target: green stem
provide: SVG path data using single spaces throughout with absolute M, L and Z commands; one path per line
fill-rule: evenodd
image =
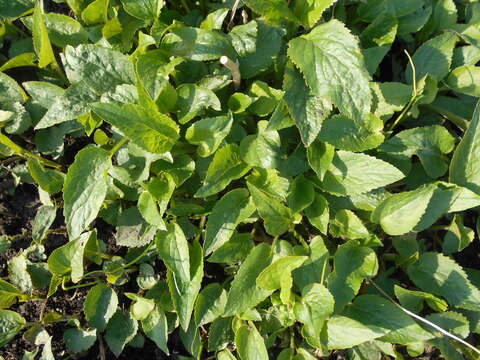
M 155 246 L 155 242 L 153 240 L 145 249 L 142 253 L 133 260 L 127 264 L 122 266 L 124 269 L 133 265 L 137 262 L 151 250 L 153 244 L 153 246 Z
M 99 283 L 98 279 L 97 281 L 90 282 L 88 283 L 80 284 L 68 287 L 64 287 L 62 283 L 62 287 L 64 291 L 65 289 L 65 291 L 74 289 L 81 288 L 89 286 L 98 284 Z
M 124 137 L 114 145 L 114 146 L 110 151 L 110 156 L 112 156 L 126 143 L 129 139 L 126 137 Z
M 181 0 L 181 2 L 187 13 L 191 12 L 190 11 L 190 9 L 186 1 L 187 0 Z
M 54 168 L 59 170 L 61 169 L 61 165 L 54 162 L 50 160 L 44 158 L 25 149 L 15 143 L 6 136 L 0 132 L 0 143 L 6 146 L 15 152 L 17 155 L 27 159 L 30 158 L 35 158 L 40 161 L 43 165 Z

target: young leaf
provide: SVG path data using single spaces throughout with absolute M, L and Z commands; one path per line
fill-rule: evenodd
M 88 330 L 87 331 L 77 328 L 70 328 L 65 331 L 63 335 L 63 339 L 65 343 L 67 349 L 70 354 L 78 354 L 83 353 L 93 346 L 97 339 L 96 329 Z
M 50 227 L 53 223 L 55 219 L 56 215 L 56 210 L 57 210 L 54 206 L 50 206 L 44 205 L 38 209 L 37 213 L 32 224 L 32 240 L 37 243 L 41 243 L 44 238 L 45 238 Z
M 226 290 L 221 287 L 218 283 L 212 283 L 203 288 L 199 294 L 196 301 L 195 306 L 195 323 L 199 326 L 210 323 L 223 314 L 227 300 L 227 294 Z
M 52 63 L 56 63 L 56 61 L 45 24 L 44 19 L 43 3 L 40 1 L 36 4 L 33 16 L 33 42 L 36 53 L 39 61 L 38 65 L 41 69 L 45 67 Z
M 265 228 L 268 233 L 273 236 L 278 236 L 286 232 L 289 228 L 293 219 L 293 214 L 290 209 L 282 204 L 279 200 L 271 198 L 265 192 L 249 182 L 246 183 L 260 215 L 263 219 Z
M 103 119 L 119 129 L 133 142 L 140 147 L 145 150 L 152 153 L 161 154 L 170 151 L 179 136 L 179 128 L 177 124 L 167 116 L 153 110 L 137 105 L 127 104 L 123 105 L 96 103 L 91 105 L 93 111 Z
M 180 27 L 173 31 L 164 38 L 163 42 L 172 55 L 184 57 L 196 61 L 205 61 L 218 59 L 222 56 L 226 56 L 232 59 L 236 59 L 236 54 L 228 39 L 222 32 L 214 30 L 208 30 L 190 27 Z
M 386 162 L 364 154 L 344 151 L 337 151 L 334 157 L 331 165 L 324 177 L 321 185 L 324 190 L 335 195 L 352 195 L 359 194 L 394 183 L 404 177 L 403 173 L 395 167 Z
M 433 178 L 437 178 L 445 174 L 448 169 L 448 164 L 444 155 L 449 153 L 454 149 L 455 143 L 455 139 L 444 127 L 437 125 L 428 126 L 410 129 L 400 132 L 380 146 L 380 150 L 393 154 L 401 154 L 410 157 L 414 155 L 418 156 L 428 175 Z
M 469 126 L 460 143 L 455 150 L 452 160 L 450 164 L 449 177 L 450 182 L 463 186 L 477 193 L 480 193 L 480 162 L 478 161 L 480 154 L 480 102 L 478 102 L 475 108 L 474 114 Z
M 197 152 L 200 157 L 207 157 L 213 154 L 221 144 L 224 139 L 230 132 L 233 122 L 233 117 L 230 113 L 228 116 L 222 116 L 211 118 L 205 118 L 196 122 L 188 128 L 185 137 L 188 142 L 195 145 L 198 145 Z
M 328 288 L 335 299 L 335 313 L 341 312 L 346 305 L 352 300 L 359 290 L 362 282 L 366 278 L 370 278 L 375 276 L 378 270 L 378 261 L 375 252 L 370 248 L 360 245 L 356 241 L 351 241 L 339 246 L 334 258 L 334 270 L 331 274 L 328 280 Z
M 230 316 L 242 313 L 247 310 L 255 306 L 269 296 L 273 291 L 264 290 L 256 284 L 256 280 L 259 274 L 271 263 L 272 259 L 271 249 L 267 244 L 263 243 L 256 246 L 249 254 L 240 267 L 231 285 L 228 295 L 228 299 L 223 316 Z
M 117 295 L 114 290 L 113 290 L 104 283 L 99 283 L 90 289 L 86 297 L 84 304 L 84 311 L 86 319 L 90 325 L 97 329 L 100 332 L 104 331 L 109 321 L 117 310 L 118 300 Z
M 178 224 L 169 224 L 166 231 L 158 231 L 155 240 L 159 255 L 167 267 L 169 269 L 174 273 L 175 277 L 181 284 L 187 284 L 190 280 L 190 263 L 188 243 L 182 230 Z
M 208 170 L 202 186 L 195 194 L 195 197 L 207 197 L 215 194 L 223 190 L 230 182 L 243 176 L 249 171 L 250 167 L 242 161 L 240 157 L 238 145 L 234 144 L 230 144 L 223 147 L 216 152 L 213 159 L 208 168 Z
M 314 202 L 315 198 L 315 194 L 313 184 L 302 176 L 298 176 L 291 184 L 290 192 L 288 198 L 288 205 L 290 209 L 294 212 L 299 212 L 310 206 Z
M 314 28 L 310 33 L 296 38 L 289 42 L 288 56 L 302 72 L 308 85 L 312 90 L 314 94 L 328 99 L 336 105 L 342 113 L 351 118 L 361 118 L 363 114 L 368 113 L 371 105 L 371 95 L 368 83 L 369 75 L 365 67 L 364 61 L 356 39 L 343 24 L 337 20 L 332 20 Z
M 465 94 L 476 97 L 480 96 L 480 87 L 478 86 L 480 77 L 480 67 L 475 66 L 471 65 L 466 65 L 458 67 L 451 72 L 445 81 L 446 85 L 454 91 L 461 94 Z
M 413 56 L 412 59 L 415 66 L 417 81 L 426 75 L 430 75 L 438 80 L 442 80 L 449 72 L 453 54 L 453 50 L 457 41 L 457 36 L 450 32 L 447 32 L 443 34 L 431 39 L 420 46 Z M 405 76 L 408 82 L 412 83 L 412 69 L 410 64 L 408 64 Z
M 121 1 L 126 12 L 135 17 L 142 20 L 156 20 L 160 15 L 161 10 L 164 5 L 164 0 L 121 0 Z
M 167 273 L 167 280 L 169 289 L 172 296 L 174 305 L 178 314 L 180 325 L 185 332 L 189 327 L 196 298 L 200 290 L 202 281 L 204 274 L 203 251 L 198 241 L 194 241 L 189 250 L 191 275 L 190 273 L 190 282 L 183 283 L 177 278 L 175 273 L 170 270 Z
M 267 291 L 274 291 L 281 288 L 280 297 L 283 303 L 290 303 L 290 293 L 293 281 L 291 272 L 299 267 L 309 258 L 305 256 L 285 256 L 275 261 L 264 269 L 258 276 L 256 282 L 258 286 Z
M 250 195 L 246 189 L 235 189 L 225 195 L 217 202 L 208 218 L 205 235 L 204 248 L 205 254 L 208 255 L 218 249 L 228 241 L 234 233 L 236 226 L 243 221 L 252 215 L 255 210 L 255 206 Z
M 357 152 L 372 149 L 378 147 L 384 140 L 384 136 L 382 132 L 384 124 L 379 118 L 372 114 L 367 114 L 361 119 L 351 119 L 342 115 L 335 115 L 325 120 L 317 139 L 320 141 L 326 142 L 334 146 L 338 149 Z
M 326 173 L 330 167 L 334 157 L 335 153 L 335 147 L 327 143 L 322 142 L 316 139 L 307 149 L 307 154 L 308 162 L 311 167 L 315 172 L 320 180 L 324 180 L 323 179 Z
M 168 338 L 168 328 L 167 319 L 163 310 L 157 305 L 153 311 L 151 311 L 147 317 L 141 321 L 142 329 L 146 336 L 152 340 L 165 354 L 169 355 L 169 352 L 167 344 Z
M 221 105 L 220 101 L 214 92 L 210 89 L 192 84 L 183 84 L 176 89 L 178 95 L 177 106 L 177 110 L 179 122 L 183 124 L 188 122 L 198 115 L 202 115 L 203 111 L 208 108 L 211 108 L 217 111 L 221 111 Z M 209 123 L 214 122 L 211 119 Z
M 84 250 L 87 242 L 90 237 L 91 233 L 84 233 L 79 238 L 70 241 L 66 244 L 55 249 L 50 255 L 48 259 L 48 267 L 50 272 L 55 275 L 61 277 L 70 274 L 73 283 L 77 283 L 82 279 L 84 271 L 83 262 Z
M 323 97 L 312 94 L 301 74 L 290 65 L 285 68 L 283 84 L 283 88 L 285 92 L 284 99 L 288 109 L 300 133 L 303 144 L 308 147 L 312 144 L 317 137 L 321 129 L 324 119 L 327 118 L 332 109 L 331 103 Z
M 302 299 L 294 305 L 294 313 L 297 320 L 304 324 L 302 330 L 302 334 L 310 344 L 315 347 L 321 346 L 320 333 L 326 320 L 334 313 L 334 298 L 327 288 L 323 285 L 314 283 L 307 286 L 302 290 Z
M 34 158 L 29 158 L 27 161 L 29 172 L 32 177 L 39 186 L 41 188 L 51 194 L 55 194 L 61 191 L 64 183 L 65 175 L 58 171 L 49 169 L 45 169 L 41 164 L 38 159 Z
M 268 123 L 265 121 L 260 121 L 257 123 L 258 129 L 258 134 L 245 137 L 240 144 L 239 151 L 241 157 L 244 162 L 251 166 L 255 166 L 268 169 L 272 168 L 276 168 L 279 166 L 281 153 L 281 142 L 279 134 L 275 131 L 270 131 L 266 129 Z
M 17 313 L 13 311 L 7 310 L 0 310 L 0 347 L 2 347 L 15 337 L 15 335 L 19 332 L 24 328 L 26 324 L 26 320 L 22 316 Z
M 251 322 L 248 326 L 244 325 L 237 329 L 235 333 L 235 342 L 237 349 L 239 355 L 241 360 L 268 360 L 269 358 L 267 350 L 265 344 L 264 340 L 254 325 Z
M 74 239 L 78 237 L 89 225 L 97 216 L 107 192 L 107 172 L 111 166 L 110 154 L 106 151 L 95 146 L 87 146 L 80 151 L 76 156 L 73 164 L 69 168 L 66 176 L 63 190 L 64 206 L 64 215 L 66 220 L 68 233 Z
M 113 354 L 117 357 L 121 354 L 125 345 L 133 339 L 137 333 L 138 327 L 138 322 L 134 319 L 130 313 L 124 310 L 119 309 L 115 313 L 110 320 L 106 329 L 105 339 L 109 347 Z
M 306 0 L 304 1 L 299 1 L 295 2 L 295 6 L 293 10 L 294 14 L 305 28 L 312 28 L 320 19 L 324 11 L 336 2 L 333 0 Z
M 464 309 L 478 311 L 480 310 L 480 290 L 470 282 L 461 266 L 449 258 L 441 254 L 432 252 L 428 252 L 421 255 L 418 261 L 407 268 L 407 271 L 410 278 L 419 288 L 427 292 L 444 297 L 453 306 Z

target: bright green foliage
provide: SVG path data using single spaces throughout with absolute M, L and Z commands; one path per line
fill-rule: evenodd
M 111 166 L 111 160 L 108 152 L 95 146 L 90 146 L 81 150 L 77 155 L 74 162 L 67 172 L 63 189 L 64 205 L 64 215 L 66 220 L 68 232 L 72 238 L 78 237 L 89 225 L 92 221 L 96 218 L 107 192 L 107 172 Z
M 358 118 L 369 112 L 371 104 L 371 97 L 368 85 L 369 77 L 364 65 L 364 61 L 356 40 L 350 32 L 346 29 L 342 23 L 336 20 L 315 27 L 309 34 L 290 40 L 288 55 L 302 72 L 308 85 L 315 95 L 325 97 L 330 100 L 347 116 L 354 118 Z
M 343 357 L 347 360 L 370 360 L 432 357 L 450 360 L 477 360 L 480 353 L 472 347 L 480 330 L 480 271 L 476 259 L 480 226 L 480 65 L 480 5 L 476 0 L 41 0 L 0 0 L 0 259 L 4 260 L 0 285 L 0 357 L 49 360 L 57 358 L 122 358 L 128 354 L 199 359 L 242 360 L 307 360 Z M 429 326 L 422 318 L 439 325 L 444 331 Z

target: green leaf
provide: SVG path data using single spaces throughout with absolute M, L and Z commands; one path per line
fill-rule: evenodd
M 349 318 L 354 320 L 376 332 L 384 335 L 379 339 L 382 341 L 401 344 L 406 344 L 417 341 L 423 341 L 432 338 L 431 334 L 423 329 L 409 316 L 387 299 L 381 297 L 376 295 L 361 295 L 356 298 L 351 306 L 349 306 L 343 314 Z
M 20 67 L 26 67 L 35 66 L 35 53 L 31 52 L 27 53 L 24 53 L 17 56 L 7 61 L 0 66 L 0 72 Z
M 435 184 L 429 184 L 420 187 L 412 191 L 395 194 L 383 201 L 374 211 L 371 216 L 372 221 L 380 224 L 385 232 L 391 235 L 402 235 L 412 230 L 420 221 L 427 210 L 428 205 L 437 187 Z M 402 219 L 401 223 L 397 219 Z
M 110 154 L 105 150 L 92 146 L 87 146 L 76 155 L 74 163 L 69 168 L 65 180 L 63 191 L 64 207 L 64 214 L 69 235 L 73 238 L 77 238 L 89 225 L 97 216 L 107 192 L 107 172 L 111 166 Z
M 297 20 L 285 1 L 281 0 L 245 0 L 246 5 L 250 8 L 255 12 L 259 14 L 264 16 L 269 20 L 273 22 L 279 22 L 282 20 L 297 21 Z
M 26 324 L 26 320 L 22 316 L 15 312 L 8 310 L 0 310 L 0 347 L 2 347 L 12 340 L 18 332 L 19 332 L 24 328 Z
M 370 86 L 373 91 L 372 108 L 373 113 L 385 121 L 391 118 L 394 113 L 403 109 L 405 105 L 409 102 L 413 94 L 413 90 L 412 86 L 397 82 L 385 82 L 383 83 L 371 82 Z
M 163 43 L 168 49 L 172 55 L 183 57 L 196 61 L 205 61 L 218 59 L 222 56 L 226 56 L 232 59 L 236 59 L 236 53 L 225 34 L 216 30 L 208 30 L 190 27 L 182 27 L 174 30 L 163 39 Z
M 365 154 L 342 151 L 337 151 L 334 157 L 331 165 L 324 177 L 321 185 L 324 190 L 335 195 L 352 195 L 364 193 L 393 183 L 403 178 L 403 173 L 395 167 L 386 162 Z
M 90 289 L 85 299 L 83 308 L 87 322 L 101 333 L 106 329 L 108 322 L 117 310 L 118 300 L 117 295 L 114 290 L 103 283 L 99 283 Z
M 244 25 L 235 26 L 229 34 L 232 44 L 237 52 L 241 56 L 238 60 L 240 65 L 240 70 L 242 78 L 246 79 L 250 79 L 260 74 L 267 72 L 271 69 L 275 59 L 279 55 L 283 45 L 282 39 L 285 34 L 285 30 L 280 27 L 269 26 L 262 21 L 257 19 Z
M 190 281 L 186 283 L 183 283 L 177 278 L 175 273 L 170 270 L 167 273 L 167 280 L 169 289 L 172 296 L 174 305 L 179 318 L 180 324 L 183 330 L 186 331 L 189 327 L 192 313 L 194 309 L 195 301 L 200 290 L 204 273 L 203 252 L 201 247 L 198 241 L 194 241 L 193 245 L 189 248 L 190 264 L 191 271 L 190 276 Z
M 62 48 L 68 45 L 75 46 L 88 42 L 88 34 L 87 32 L 80 23 L 71 17 L 61 14 L 49 13 L 43 15 L 43 19 L 50 41 L 55 45 Z M 22 19 L 22 21 L 29 29 L 33 29 L 33 18 L 27 17 Z
M 212 255 L 208 258 L 208 262 L 215 263 L 229 263 L 243 261 L 254 246 L 253 242 L 251 240 L 251 235 L 247 233 L 245 234 L 237 234 L 232 236 L 231 239 L 224 244 L 212 253 Z
M 271 236 L 279 236 L 287 231 L 292 223 L 293 219 L 293 215 L 292 211 L 278 200 L 270 197 L 264 190 L 259 188 L 250 182 L 247 181 L 247 185 L 258 211 L 264 222 L 265 229 Z
M 246 189 L 236 189 L 227 193 L 217 202 L 208 218 L 206 229 L 204 244 L 205 255 L 208 255 L 216 250 L 226 243 L 231 238 L 235 231 L 237 225 L 252 215 L 255 210 L 255 206 L 250 195 Z
M 109 0 L 94 0 L 88 4 L 82 12 L 81 17 L 86 24 L 91 25 L 99 23 L 103 23 L 107 21 L 107 17 L 109 2 Z
M 314 202 L 315 198 L 315 194 L 313 184 L 304 177 L 305 176 L 299 175 L 291 184 L 290 189 L 288 197 L 288 207 L 294 212 L 299 212 L 310 206 Z
M 41 69 L 47 66 L 52 63 L 56 63 L 56 61 L 50 41 L 44 19 L 43 4 L 42 2 L 38 2 L 35 8 L 33 16 L 33 42 L 34 46 L 38 59 L 38 64 Z
M 362 222 L 355 213 L 349 210 L 343 209 L 336 213 L 334 218 L 330 222 L 330 234 L 335 237 L 339 237 L 345 240 L 351 240 L 368 238 L 371 234 L 369 232 Z
M 229 144 L 219 149 L 215 154 L 213 159 L 208 168 L 202 187 L 195 193 L 195 197 L 207 197 L 215 194 L 223 190 L 230 182 L 244 176 L 249 171 L 250 167 L 242 161 L 240 157 L 238 145 L 234 144 Z
M 134 319 L 130 313 L 124 310 L 117 310 L 110 320 L 106 329 L 105 340 L 113 354 L 117 357 L 121 354 L 123 350 L 125 345 L 133 339 L 137 333 L 138 327 L 138 322 Z
M 448 169 L 448 162 L 445 158 L 445 154 L 449 153 L 454 149 L 455 143 L 455 138 L 449 133 L 447 129 L 442 126 L 437 125 L 433 125 L 405 130 L 397 134 L 384 143 L 380 148 L 383 151 L 393 154 L 399 154 L 411 157 L 415 154 L 419 158 L 428 175 L 433 178 L 437 178 L 445 174 Z
M 16 303 L 17 299 L 21 299 L 28 298 L 26 295 L 22 294 L 18 288 L 11 284 L 3 280 L 0 280 L 0 309 L 7 308 Z
M 267 291 L 274 291 L 281 288 L 280 297 L 283 303 L 290 303 L 290 293 L 293 282 L 292 271 L 300 267 L 308 258 L 307 256 L 285 256 L 275 261 L 264 269 L 258 276 L 256 282 L 258 286 Z
M 157 305 L 153 311 L 151 311 L 147 317 L 141 321 L 142 329 L 146 336 L 152 340 L 165 354 L 169 355 L 169 352 L 167 344 L 168 338 L 168 328 L 167 319 L 163 310 Z
M 303 142 L 306 147 L 310 146 L 317 137 L 321 129 L 323 121 L 328 116 L 332 109 L 331 103 L 325 97 L 317 96 L 311 93 L 304 79 L 300 73 L 291 66 L 286 66 L 283 84 L 283 88 L 285 91 L 284 99 L 290 113 L 300 133 Z
M 16 18 L 34 7 L 36 2 L 33 0 L 17 0 L 13 1 L 9 0 L 0 0 L 0 17 L 9 18 Z
M 241 360 L 268 360 L 269 358 L 266 346 L 264 340 L 254 325 L 251 323 L 248 325 L 243 325 L 236 330 L 235 335 L 235 344 L 239 355 Z
M 8 103 L 23 102 L 27 97 L 25 93 L 22 88 L 18 85 L 16 81 L 4 73 L 0 73 L 0 103 Z
M 468 128 L 459 144 L 455 150 L 450 166 L 449 175 L 449 181 L 458 185 L 466 187 L 475 192 L 480 194 L 480 164 L 478 160 L 480 153 L 480 102 L 476 105 L 474 114 Z
M 395 294 L 399 301 L 401 305 L 407 309 L 416 313 L 420 313 L 423 308 L 423 303 L 424 301 L 433 309 L 437 311 L 445 311 L 448 309 L 448 305 L 446 301 L 429 293 L 404 289 L 398 285 L 394 285 L 394 290 Z
M 457 41 L 457 36 L 450 32 L 446 32 L 422 44 L 415 53 L 412 58 L 416 71 L 416 79 L 417 81 L 426 75 L 430 75 L 438 80 L 442 80 L 449 72 L 453 54 L 453 50 Z M 410 65 L 408 65 L 405 75 L 406 79 L 410 84 L 412 81 L 412 69 Z
M 32 240 L 37 243 L 41 243 L 44 238 L 45 238 L 50 227 L 53 223 L 56 217 L 56 210 L 57 210 L 54 206 L 50 206 L 44 205 L 38 209 L 32 224 Z
M 77 354 L 85 352 L 93 346 L 97 339 L 96 329 L 88 330 L 87 331 L 77 328 L 70 328 L 65 331 L 63 335 L 63 339 L 65 343 L 67 349 L 70 354 Z
M 426 319 L 441 327 L 443 329 L 463 339 L 467 337 L 470 333 L 469 322 L 465 316 L 460 313 L 451 311 L 446 311 L 446 312 L 430 314 L 426 316 Z M 438 331 L 434 331 L 436 337 L 443 337 L 442 333 Z
M 48 259 L 48 267 L 51 273 L 60 277 L 70 274 L 73 283 L 77 283 L 82 279 L 84 271 L 83 264 L 83 257 L 86 244 L 91 234 L 90 233 L 86 233 L 74 240 L 70 241 L 66 244 L 55 249 L 50 255 Z
M 335 149 L 332 145 L 316 140 L 307 148 L 307 154 L 308 162 L 317 175 L 320 180 L 323 180 L 324 177 L 331 165 L 335 154 Z
M 432 252 L 428 252 L 421 255 L 418 261 L 407 268 L 407 272 L 411 280 L 421 289 L 432 294 L 444 297 L 451 305 L 462 309 L 478 311 L 480 308 L 480 290 L 470 282 L 461 266 L 449 258 L 441 254 Z
M 256 284 L 256 280 L 258 276 L 272 261 L 271 247 L 264 243 L 256 246 L 249 254 L 238 270 L 231 284 L 225 309 L 224 317 L 240 314 L 253 307 L 268 297 L 274 291 L 268 291 L 263 289 Z
M 205 19 L 204 19 L 200 25 L 201 30 L 202 29 L 211 30 L 221 30 L 225 18 L 230 10 L 231 9 L 225 8 L 221 8 L 219 9 L 214 11 L 208 14 Z
M 258 129 L 258 133 L 255 135 L 250 135 L 244 138 L 240 144 L 239 152 L 244 162 L 251 166 L 257 166 L 263 168 L 277 168 L 280 162 L 281 150 L 281 142 L 279 134 L 275 131 L 266 130 L 268 122 L 266 121 L 260 121 L 257 123 Z
M 451 72 L 445 81 L 446 85 L 454 91 L 463 94 L 472 95 L 470 96 L 479 97 L 480 95 L 480 87 L 478 86 L 480 78 L 480 67 L 475 66 L 471 65 L 467 65 L 458 67 Z
M 384 140 L 384 136 L 382 132 L 384 124 L 379 118 L 372 114 L 368 114 L 361 119 L 352 120 L 342 115 L 336 115 L 325 120 L 318 136 L 318 140 L 326 142 L 334 146 L 338 149 L 357 152 L 372 149 L 378 147 Z
M 51 194 L 55 194 L 61 191 L 64 183 L 65 175 L 58 171 L 49 169 L 45 169 L 39 161 L 35 158 L 28 158 L 27 163 L 28 169 L 30 174 L 36 183 L 44 190 Z
M 371 105 L 371 93 L 368 85 L 369 77 L 356 39 L 342 23 L 335 19 L 314 28 L 310 33 L 296 38 L 289 42 L 288 56 L 301 70 L 308 85 L 312 90 L 314 94 L 326 98 L 335 104 L 343 114 L 351 118 L 361 118 L 363 114 L 368 113 Z
M 448 255 L 457 252 L 461 251 L 471 244 L 474 239 L 475 235 L 474 231 L 468 227 L 464 226 L 462 217 L 455 213 L 453 220 L 448 228 L 443 240 L 443 244 L 442 249 L 444 254 Z
M 296 1 L 293 11 L 295 15 L 303 26 L 306 28 L 312 28 L 320 19 L 324 11 L 328 8 L 334 4 L 335 0 L 308 0 L 304 1 Z
M 159 18 L 161 10 L 164 5 L 164 0 L 121 0 L 121 1 L 126 12 L 135 17 L 142 20 L 155 20 Z
M 206 108 L 211 108 L 217 111 L 221 111 L 221 105 L 220 101 L 214 92 L 207 88 L 193 84 L 183 84 L 177 88 L 178 101 L 177 99 L 178 118 L 180 123 L 183 124 L 188 122 L 198 115 L 201 115 Z
M 122 105 L 96 103 L 91 106 L 95 113 L 103 119 L 119 129 L 134 143 L 143 149 L 152 153 L 161 154 L 170 151 L 179 136 L 179 129 L 177 124 L 167 116 L 153 110 L 137 105 L 128 104 Z
M 371 248 L 359 245 L 356 241 L 351 241 L 339 246 L 334 257 L 334 270 L 328 278 L 328 288 L 335 299 L 335 312 L 338 313 L 351 301 L 358 292 L 362 283 L 365 278 L 370 278 L 375 276 L 378 270 L 378 261 L 375 253 Z
M 311 241 L 309 245 L 309 250 L 307 254 L 309 258 L 301 267 L 293 271 L 294 283 L 298 288 L 302 290 L 308 285 L 315 283 L 323 283 L 323 281 L 328 275 L 330 271 L 328 264 L 328 259 L 330 255 L 321 236 L 315 236 Z
M 326 320 L 334 313 L 334 298 L 327 288 L 323 285 L 314 283 L 307 286 L 302 290 L 302 296 L 300 301 L 295 303 L 294 308 L 294 313 L 297 320 L 304 324 L 302 330 L 302 334 L 310 344 L 315 347 L 321 347 L 320 333 Z
M 227 294 L 226 290 L 221 287 L 218 283 L 211 283 L 204 287 L 198 296 L 195 305 L 195 323 L 199 326 L 210 323 L 223 314 L 227 300 Z
M 169 224 L 166 231 L 158 231 L 155 238 L 158 252 L 160 257 L 170 271 L 171 271 L 175 274 L 175 278 L 182 284 L 190 282 L 190 263 L 188 243 L 182 230 L 178 224 Z
M 221 116 L 210 118 L 205 118 L 196 122 L 188 128 L 186 133 L 185 138 L 190 144 L 198 145 L 197 152 L 200 157 L 207 157 L 215 153 L 218 148 L 231 130 L 233 122 L 233 117 L 230 113 L 228 116 Z

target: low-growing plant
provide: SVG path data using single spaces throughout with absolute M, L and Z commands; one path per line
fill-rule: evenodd
M 476 0 L 180 0 L 0 0 L 0 157 L 2 177 L 11 182 L 2 199 L 14 199 L 16 192 L 37 187 L 39 204 L 29 233 L 0 235 L 0 254 L 9 261 L 0 278 L 0 345 L 6 349 L 14 342 L 26 341 L 32 346 L 23 359 L 62 357 L 52 347 L 52 326 L 61 326 L 65 350 L 74 358 L 119 356 L 129 346 L 142 355 L 142 347 L 151 342 L 166 356 L 249 360 L 334 358 L 356 360 L 404 359 L 422 356 L 451 360 L 479 358 L 480 310 L 479 223 L 480 181 L 480 71 L 480 3 Z M 65 314 L 49 307 L 50 300 L 64 293 L 63 301 L 83 291 L 83 310 Z M 27 320 L 19 303 L 41 303 L 38 318 Z

